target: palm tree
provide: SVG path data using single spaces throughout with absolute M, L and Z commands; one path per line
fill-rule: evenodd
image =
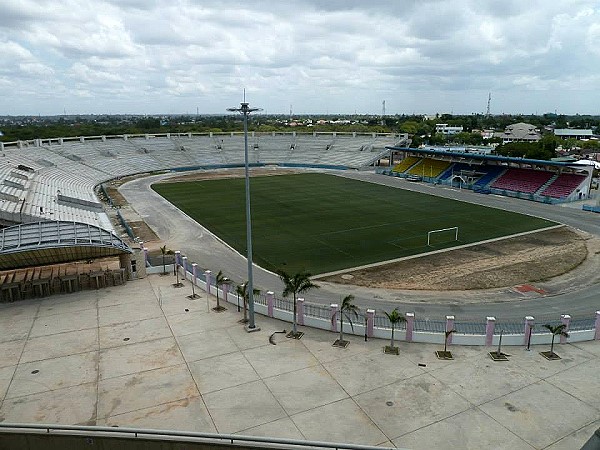
M 398 312 L 397 307 L 390 313 L 384 311 L 384 313 L 388 319 L 392 327 L 390 347 L 391 353 L 398 353 L 398 352 L 394 345 L 394 333 L 396 326 L 402 323 L 406 323 L 406 318 Z
M 339 346 L 346 347 L 347 343 L 343 338 L 343 330 L 344 316 L 346 318 L 353 330 L 353 324 L 351 318 L 352 315 L 356 319 L 358 318 L 358 314 L 359 308 L 351 302 L 355 299 L 353 295 L 347 295 L 342 301 L 340 308 L 340 334 L 338 342 Z M 332 316 L 332 325 L 335 320 L 335 316 Z M 336 343 L 333 344 L 336 345 Z
M 169 249 L 168 250 L 166 245 L 165 245 L 161 247 L 160 246 L 160 250 L 162 255 L 163 275 L 166 275 L 166 269 L 165 256 L 173 254 L 173 251 Z
M 226 308 L 221 306 L 219 300 L 219 287 L 220 287 L 231 282 L 226 276 L 224 276 L 223 272 L 220 270 L 216 276 L 215 280 L 215 284 L 217 288 L 216 291 L 217 306 L 212 310 L 219 312 L 226 310 Z
M 243 300 L 243 316 L 242 323 L 248 323 L 247 314 L 247 307 L 249 298 L 248 287 L 248 282 L 246 281 L 245 283 L 236 286 L 236 293 L 238 296 L 238 301 L 241 296 Z M 259 295 L 261 291 L 259 289 L 253 288 L 253 295 Z M 239 301 L 237 306 L 239 307 Z
M 447 345 L 449 336 L 455 332 L 456 330 L 454 329 L 449 330 L 445 331 L 444 350 L 444 354 L 448 353 L 447 352 Z
M 297 332 L 297 306 L 296 302 L 298 294 L 304 293 L 313 288 L 318 288 L 319 286 L 313 283 L 310 279 L 310 274 L 306 272 L 299 272 L 292 276 L 291 276 L 282 270 L 278 270 L 277 273 L 285 286 L 282 296 L 286 297 L 292 294 L 293 296 L 293 329 L 288 335 L 288 337 L 299 339 L 303 334 Z
M 545 324 L 542 326 L 551 332 L 552 334 L 551 348 L 549 354 L 550 358 L 551 357 L 555 356 L 553 349 L 555 338 L 556 336 L 560 336 L 569 337 L 568 333 L 565 329 L 567 325 L 563 324 L 556 325 L 554 326 L 549 324 Z

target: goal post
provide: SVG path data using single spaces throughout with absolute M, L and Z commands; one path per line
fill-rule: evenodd
M 427 236 L 427 246 L 432 246 L 431 243 L 432 236 L 439 233 L 444 233 L 445 235 L 452 236 L 454 237 L 453 241 L 458 241 L 459 229 L 458 225 L 457 227 L 451 227 L 447 228 L 428 231 Z

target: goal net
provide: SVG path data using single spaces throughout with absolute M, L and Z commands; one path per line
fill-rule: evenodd
M 459 227 L 452 227 L 448 228 L 440 229 L 428 231 L 427 236 L 427 245 L 431 246 L 448 243 L 449 242 L 458 241 Z

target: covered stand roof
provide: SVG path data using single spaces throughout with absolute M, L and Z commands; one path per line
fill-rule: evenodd
M 542 160 L 510 157 L 497 155 L 489 155 L 474 153 L 458 152 L 449 150 L 445 150 L 421 148 L 413 148 L 389 146 L 386 149 L 430 156 L 435 156 L 444 157 L 455 161 L 464 162 L 468 160 L 472 162 L 479 161 L 482 163 L 489 162 L 495 162 L 517 164 L 522 164 L 552 167 L 572 167 L 574 163 L 563 162 L 548 160 Z
M 132 249 L 119 237 L 113 233 L 93 225 L 78 222 L 58 221 L 43 221 L 22 224 L 6 228 L 0 231 L 0 270 L 4 270 L 25 267 L 91 259 L 118 255 L 126 253 L 132 253 Z

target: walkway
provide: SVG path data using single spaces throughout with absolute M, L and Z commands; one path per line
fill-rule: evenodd
M 348 337 L 352 344 L 345 350 L 332 347 L 336 334 L 309 328 L 300 342 L 275 335 L 276 346 L 269 343 L 269 335 L 291 325 L 259 316 L 260 332 L 245 333 L 234 305 L 221 314 L 210 310 L 216 300 L 203 293 L 197 301 L 186 298 L 191 292 L 189 283 L 179 290 L 171 286 L 174 276 L 154 276 L 118 287 L 0 305 L 0 421 L 148 427 L 355 443 L 418 449 L 578 449 L 600 424 L 600 342 L 559 345 L 556 350 L 564 359 L 549 363 L 537 353 L 548 348 L 509 348 L 513 358 L 507 363 L 493 363 L 482 347 L 451 347 L 456 359 L 442 363 L 435 358 L 436 345 L 399 343 L 400 357 L 382 354 L 383 341 Z

